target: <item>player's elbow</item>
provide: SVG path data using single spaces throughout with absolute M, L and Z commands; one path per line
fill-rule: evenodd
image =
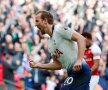
M 58 70 L 62 69 L 62 65 L 60 64 L 58 65 L 57 65 L 56 69 Z
M 53 67 L 57 70 L 63 69 L 62 68 L 62 64 L 57 60 L 53 59 L 53 63 L 52 61 L 53 65 Z
M 94 60 L 94 65 L 97 69 L 99 66 L 99 60 L 98 58 L 95 62 Z
M 59 67 L 55 70 L 59 70 L 63 68 Z

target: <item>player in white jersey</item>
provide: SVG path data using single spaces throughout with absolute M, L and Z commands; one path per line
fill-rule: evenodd
M 47 34 L 51 37 L 50 38 L 48 42 L 48 48 L 51 53 L 53 60 L 54 61 L 47 64 L 37 63 L 36 64 L 33 60 L 33 59 L 32 55 L 28 55 L 28 59 L 30 60 L 30 66 L 33 68 L 38 68 L 50 70 L 55 70 L 63 68 L 65 68 L 67 69 L 68 77 L 65 81 L 63 87 L 62 85 L 61 90 L 89 90 L 89 83 L 91 76 L 91 72 L 89 67 L 83 59 L 84 52 L 86 43 L 85 38 L 81 35 L 73 30 L 67 27 L 54 25 L 53 22 L 53 17 L 50 12 L 46 11 L 39 11 L 35 13 L 35 22 L 37 27 L 41 32 L 43 34 Z M 77 45 L 76 43 L 77 41 Z

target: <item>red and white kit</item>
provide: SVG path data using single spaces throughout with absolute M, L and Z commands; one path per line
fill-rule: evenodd
M 94 60 L 100 60 L 101 52 L 101 50 L 98 45 L 95 44 L 94 43 L 91 47 L 86 49 L 84 55 L 84 57 L 87 63 L 90 67 L 90 69 L 93 65 L 94 64 Z M 98 69 L 94 70 L 94 72 L 93 70 L 92 75 L 90 83 L 90 90 L 94 90 L 95 87 L 99 80 L 99 76 Z

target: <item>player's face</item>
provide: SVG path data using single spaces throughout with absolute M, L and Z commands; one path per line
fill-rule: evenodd
M 41 19 L 41 14 L 38 14 L 35 18 L 35 26 L 37 26 L 37 28 L 42 32 L 40 33 L 45 34 L 45 25 L 44 20 Z
M 92 44 L 92 40 L 88 39 L 86 39 L 86 48 L 89 48 Z

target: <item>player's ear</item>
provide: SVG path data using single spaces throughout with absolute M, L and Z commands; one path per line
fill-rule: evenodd
M 47 24 L 48 22 L 47 18 L 46 18 L 43 20 L 44 24 Z

